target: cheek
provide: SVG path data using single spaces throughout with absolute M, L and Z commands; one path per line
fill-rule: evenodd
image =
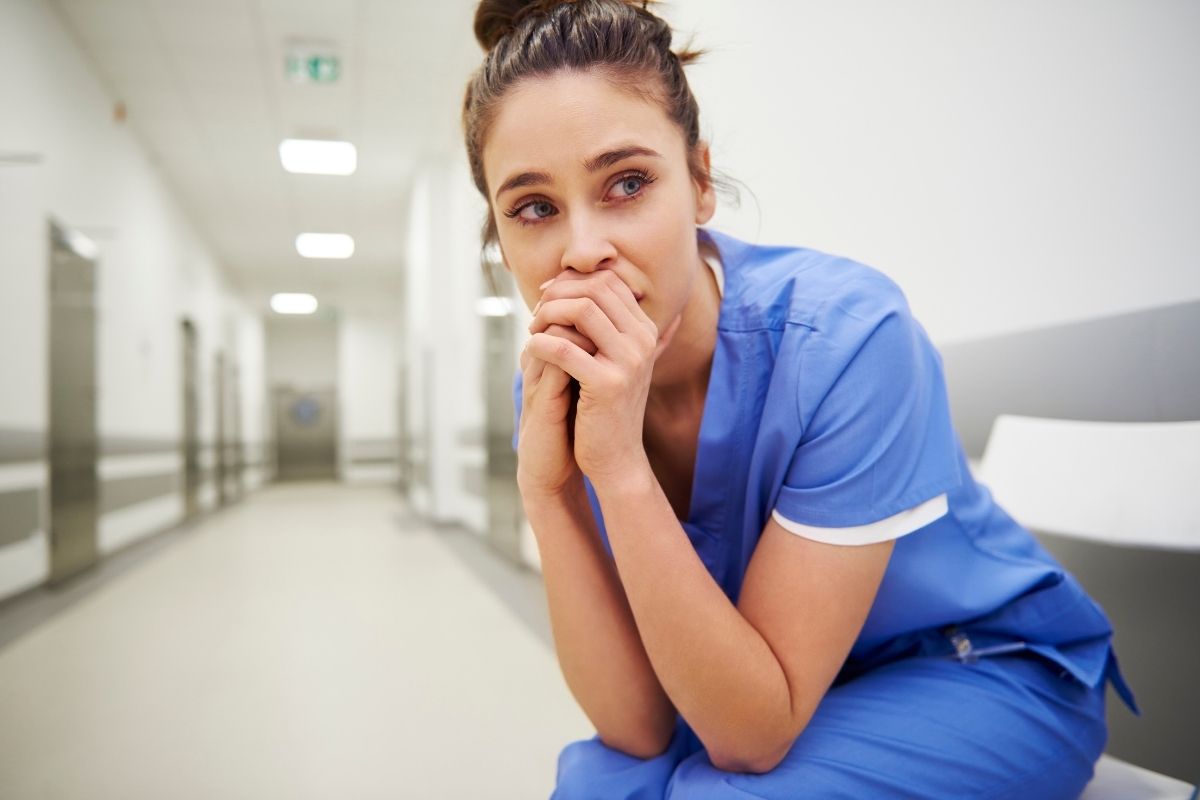
M 509 272 L 523 301 L 530 310 L 541 298 L 540 285 L 558 274 L 558 261 L 548 257 L 546 253 L 538 252 L 535 248 L 521 247 L 511 247 L 506 245 L 504 250 Z

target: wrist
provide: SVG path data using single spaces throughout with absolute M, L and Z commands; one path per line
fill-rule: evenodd
M 589 474 L 588 477 L 602 505 L 606 506 L 611 502 L 621 502 L 641 499 L 655 491 L 658 487 L 657 479 L 643 453 L 640 458 L 628 462 L 623 468 L 600 474 Z
M 587 508 L 587 499 L 582 472 L 576 470 L 561 486 L 553 487 L 540 486 L 534 487 L 521 486 L 518 480 L 518 485 L 526 517 L 532 522 L 537 517 L 545 513 L 575 512 L 582 508 Z

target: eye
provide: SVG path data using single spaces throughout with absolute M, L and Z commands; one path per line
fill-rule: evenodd
M 531 200 L 504 212 L 506 217 L 515 219 L 520 223 L 525 225 L 536 224 L 558 213 L 557 209 L 549 202 L 545 200 Z
M 632 200 L 640 196 L 648 185 L 656 179 L 650 174 L 640 171 L 635 171 L 621 176 L 611 187 L 606 199 L 618 202 Z
M 622 180 L 619 185 L 619 189 L 627 196 L 635 195 L 642 187 L 644 181 L 639 177 L 633 175 Z

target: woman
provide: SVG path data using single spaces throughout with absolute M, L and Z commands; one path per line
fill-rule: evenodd
M 716 208 L 707 147 L 698 137 L 698 111 L 667 25 L 639 5 L 612 0 L 520 3 L 483 1 L 476 15 L 476 34 L 488 54 L 467 88 L 463 121 L 473 177 L 490 208 L 485 238 L 496 242 L 534 316 L 516 387 L 519 489 L 539 547 L 558 659 L 569 687 L 597 730 L 597 737 L 566 746 L 559 759 L 556 798 L 935 797 L 1074 798 L 1088 781 L 1106 739 L 1104 700 L 1106 679 L 1133 705 L 1111 652 L 1109 620 L 1073 579 L 973 481 L 951 424 L 939 357 L 894 282 L 869 267 L 809 250 L 751 245 L 702 228 Z

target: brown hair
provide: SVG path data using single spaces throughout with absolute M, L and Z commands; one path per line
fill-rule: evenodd
M 597 70 L 624 90 L 643 91 L 633 87 L 647 86 L 646 97 L 659 103 L 686 138 L 690 174 L 705 188 L 711 180 L 699 153 L 699 110 L 682 68 L 699 57 L 700 52 L 686 48 L 677 54 L 670 49 L 672 34 L 669 24 L 645 9 L 651 0 L 636 2 L 621 0 L 482 0 L 476 10 L 474 29 L 477 40 L 487 52 L 483 62 L 467 84 L 462 119 L 472 179 L 486 201 L 487 189 L 482 163 L 483 144 L 500 99 L 516 83 L 525 78 L 548 75 L 561 70 Z M 485 245 L 496 240 L 494 214 L 489 210 L 482 234 Z M 648 76 L 658 79 L 644 82 L 635 79 Z

